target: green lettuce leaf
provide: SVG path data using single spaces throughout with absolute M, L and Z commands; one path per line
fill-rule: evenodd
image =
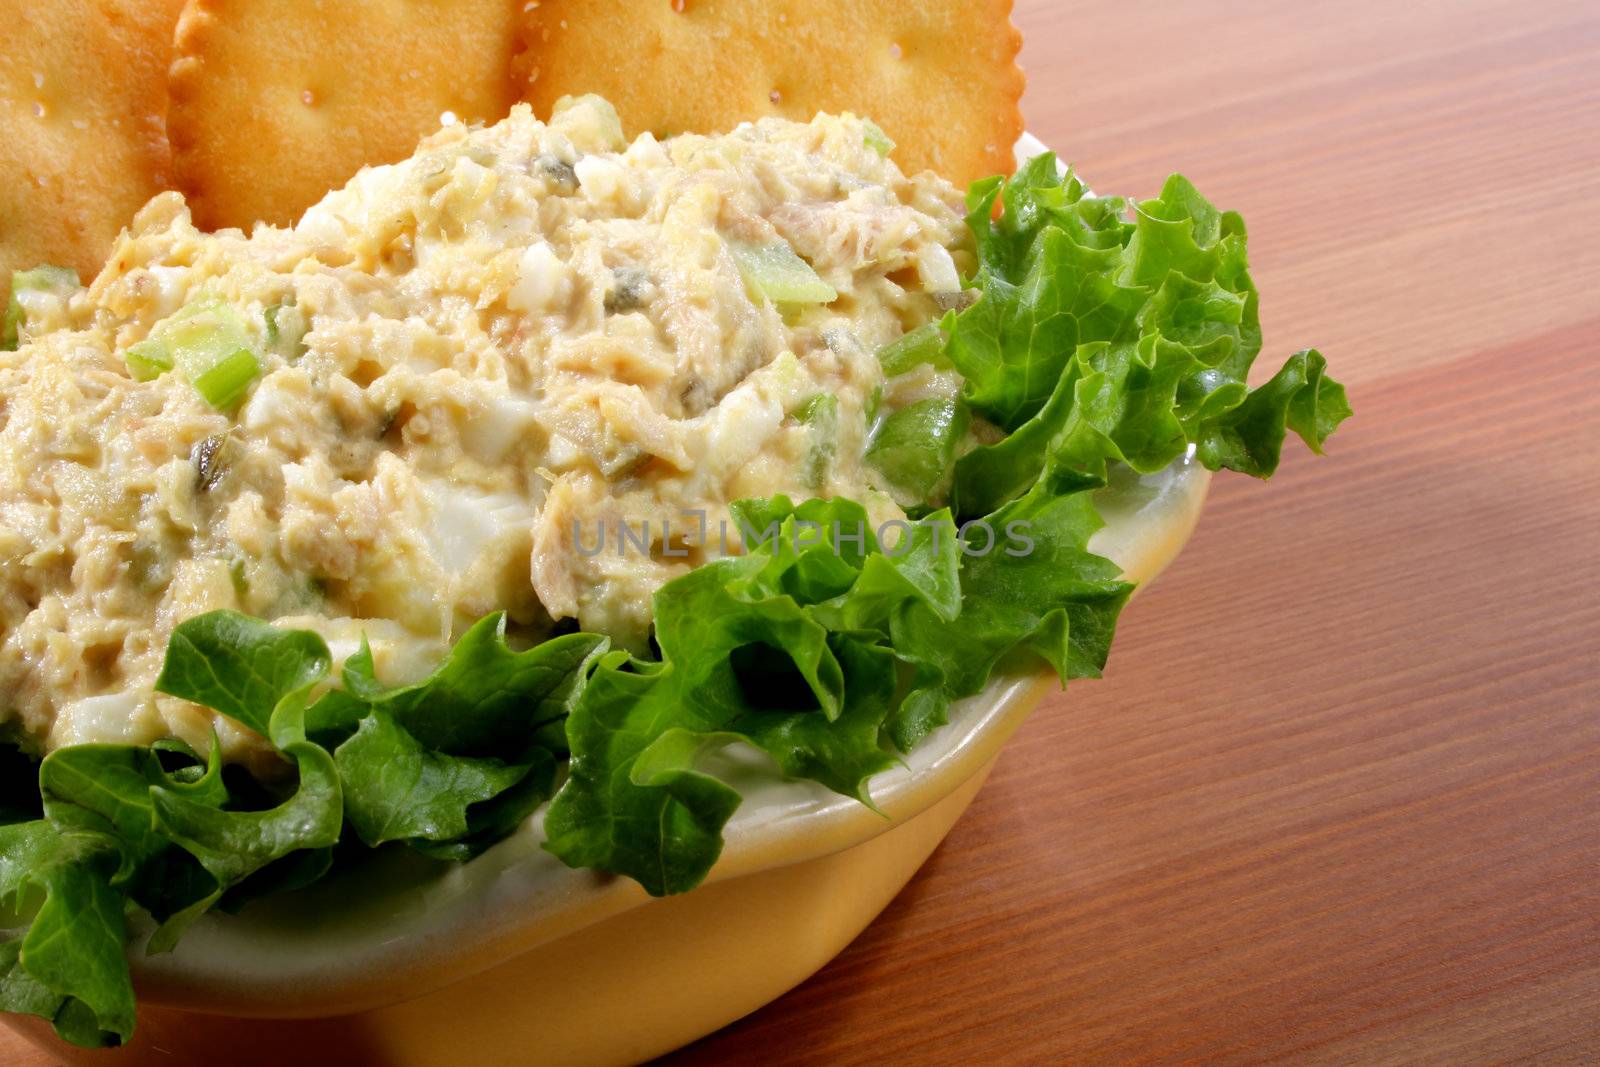
M 520 782 L 531 768 L 528 764 L 508 764 L 498 760 L 454 756 L 428 749 L 386 713 L 375 712 L 362 719 L 356 733 L 337 748 L 333 756 L 344 785 L 345 814 L 356 833 L 371 847 L 393 840 L 422 839 L 439 842 L 464 837 L 468 832 L 468 808 L 493 798 Z
M 216 611 L 187 620 L 174 631 L 156 687 L 159 691 L 211 708 L 263 735 L 267 733 L 270 715 L 284 697 L 308 688 L 325 678 L 332 661 L 326 645 L 319 636 L 308 631 L 283 630 L 261 620 L 229 611 Z
M 1146 299 L 1142 291 L 1121 281 L 1123 249 L 1105 238 L 1108 227 L 1120 235 L 1124 230 L 1114 217 L 1121 201 L 1107 203 L 1083 196 L 1081 184 L 1057 177 L 1054 157 L 1047 154 L 1030 161 L 1009 184 L 980 183 L 969 196 L 969 225 L 973 228 L 982 265 L 975 283 L 982 295 L 976 304 L 954 318 L 945 355 L 967 381 L 966 398 L 973 408 L 1006 430 L 1014 430 L 1037 412 L 1053 392 L 1066 364 L 1081 344 L 1127 334 Z M 997 222 L 990 217 L 997 194 L 1003 193 L 1008 210 Z
M 220 760 L 213 762 L 210 773 L 198 782 L 180 783 L 171 780 L 154 749 L 115 745 L 80 745 L 56 750 L 42 762 L 38 778 L 47 816 L 56 827 L 75 825 L 82 829 L 101 833 L 120 841 L 121 862 L 116 880 L 127 881 L 138 867 L 153 860 L 171 845 L 157 829 L 151 789 L 165 786 L 200 798 L 209 806 L 219 806 L 227 797 L 220 776 Z
M 899 500 L 911 507 L 926 506 L 942 498 L 957 450 L 967 432 L 969 418 L 965 403 L 959 398 L 932 397 L 913 403 L 889 416 L 877 430 L 866 452 L 866 461 L 878 471 Z
M 365 717 L 381 711 L 425 748 L 458 755 L 502 756 L 521 751 L 542 728 L 565 717 L 594 655 L 606 645 L 604 638 L 591 634 L 572 634 L 548 640 L 522 652 L 512 650 L 506 642 L 504 613 L 495 613 L 479 621 L 460 638 L 443 664 L 426 679 L 411 685 L 387 689 L 375 680 L 369 651 L 350 658 L 343 670 L 343 689 L 330 691 L 307 710 L 307 730 L 314 736 L 354 731 Z
M 300 777 L 295 793 L 281 804 L 265 811 L 227 811 L 170 786 L 155 786 L 151 793 L 156 825 L 165 838 L 189 852 L 224 886 L 233 885 L 276 860 L 300 850 L 330 847 L 338 841 L 342 825 L 342 785 L 332 757 L 318 745 L 298 741 L 285 747 L 284 754 L 294 762 Z
M 93 1027 L 85 1026 L 86 1018 L 68 1015 L 63 1037 L 80 1040 L 93 1032 L 95 1044 L 119 1044 L 131 1037 L 135 1023 L 134 993 L 125 955 L 124 897 L 110 886 L 106 860 L 99 853 L 44 865 L 29 877 L 46 895 L 20 946 L 21 963 L 29 976 L 46 988 L 69 1001 L 78 1001 L 93 1017 Z
M 545 816 L 546 847 L 569 866 L 598 868 L 628 875 L 654 895 L 682 892 L 699 883 L 721 852 L 721 830 L 739 803 L 738 791 L 685 765 L 682 758 L 642 767 L 638 776 L 631 775 L 640 754 L 663 737 L 667 746 L 686 734 L 711 742 L 716 725 L 699 717 L 694 708 L 682 701 L 680 683 L 670 667 L 638 668 L 626 653 L 611 653 L 601 660 L 567 726 L 572 753 L 568 777 Z
M 332 871 L 338 849 L 335 845 L 298 849 L 268 863 L 229 887 L 212 902 L 217 909 L 227 914 L 236 914 L 251 902 L 313 885 Z M 190 913 L 184 913 L 162 928 L 163 937 L 168 926 L 182 923 Z M 182 933 L 182 926 L 171 935 L 174 939 Z M 167 949 L 151 946 L 151 953 Z
M 9 940 L 0 940 L 0 1011 L 38 1016 L 47 1020 L 54 1020 L 67 998 L 53 992 L 26 971 L 21 962 L 21 938 Z M 95 1045 L 100 1044 L 96 1035 Z
M 866 782 L 895 761 L 885 724 L 895 707 L 900 661 L 886 643 L 891 617 L 911 603 L 936 620 L 955 618 L 961 609 L 955 530 L 947 514 L 913 528 L 895 556 L 885 553 L 859 504 L 845 500 L 792 502 L 782 496 L 735 505 L 740 528 L 755 532 L 748 556 L 709 563 L 663 587 L 654 599 L 659 661 L 616 655 L 603 659 L 567 724 L 571 755 L 569 774 L 546 814 L 547 848 L 569 865 L 596 867 L 632 876 L 653 894 L 680 892 L 700 882 L 720 854 L 722 827 L 736 806 L 739 794 L 701 769 L 705 758 L 728 743 L 744 742 L 766 753 L 786 777 L 808 778 L 869 803 Z
M 62 1038 L 89 1047 L 114 1046 L 131 1036 L 134 1024 L 134 995 L 124 953 L 124 896 L 110 886 L 109 877 L 117 862 L 116 844 L 104 835 L 64 830 L 43 820 L 0 827 L 0 911 L 32 914 L 21 938 L 0 943 L 0 1010 L 31 1014 L 52 1020 Z
M 1312 349 L 1295 354 L 1273 378 L 1250 394 L 1238 407 L 1204 423 L 1197 438 L 1198 456 L 1208 467 L 1230 469 L 1261 477 L 1269 476 L 1278 466 L 1286 430 L 1292 430 L 1310 447 L 1320 454 L 1324 441 L 1351 412 L 1342 386 L 1325 375 L 1325 357 Z
M 830 650 L 842 670 L 843 698 L 838 715 L 831 720 L 822 715 L 764 706 L 755 700 L 730 723 L 730 732 L 752 743 L 772 757 L 785 777 L 816 780 L 834 791 L 870 804 L 867 780 L 894 765 L 894 759 L 882 742 L 883 723 L 893 704 L 897 686 L 897 660 L 890 648 L 842 635 L 830 639 Z
M 439 843 L 472 837 L 468 850 L 480 850 L 514 827 L 510 813 L 526 814 L 548 791 L 555 758 L 537 745 L 566 715 L 602 638 L 585 634 L 567 635 L 518 653 L 506 643 L 504 614 L 488 615 L 465 633 L 439 668 L 419 683 L 392 688 L 378 682 L 367 647 L 343 666 L 342 687 L 311 697 L 327 676 L 332 659 L 322 638 L 307 631 L 286 631 L 227 611 L 190 619 L 177 630 L 159 688 L 209 706 L 271 736 L 299 766 L 303 784 L 296 796 L 272 811 L 226 811 L 158 790 L 155 801 L 160 832 L 192 853 L 227 887 L 300 850 L 325 850 L 337 842 L 344 821 L 370 846 L 396 840 Z M 522 783 L 537 769 L 534 783 L 491 811 L 481 807 Z M 515 762 L 477 753 L 527 752 Z
M 906 597 L 920 599 L 939 616 L 953 619 L 960 609 L 959 553 L 955 526 L 947 509 L 893 527 L 894 539 L 884 547 L 876 530 L 862 505 L 846 499 L 808 500 L 797 505 L 781 494 L 770 498 L 739 501 L 732 505 L 739 529 L 760 534 L 746 537 L 746 545 L 767 561 L 753 580 L 757 587 L 785 592 L 810 609 L 810 616 L 832 631 L 886 630 L 890 610 Z
M 1087 344 L 1069 361 L 1052 395 L 1037 415 L 1000 442 L 968 452 L 955 464 L 954 504 L 961 514 L 987 515 L 1034 486 L 1049 461 L 1075 468 L 1094 478 L 1104 479 L 1109 462 L 1120 462 L 1146 473 L 1162 469 L 1185 452 L 1189 442 L 1173 407 L 1180 379 L 1196 364 L 1189 352 L 1152 333 L 1135 342 Z
M 39 770 L 39 785 L 49 826 L 55 833 L 70 827 L 115 840 L 121 858 L 110 882 L 163 925 L 164 932 L 155 944 L 159 948 L 184 927 L 197 905 L 216 899 L 222 885 L 189 853 L 158 829 L 152 792 L 165 787 L 211 807 L 220 807 L 230 799 L 221 777 L 220 752 L 214 747 L 208 763 L 200 764 L 192 752 L 176 753 L 183 762 L 175 771 L 167 771 L 160 753 L 176 754 L 172 745 L 163 742 L 160 749 L 112 745 L 79 745 L 58 750 L 45 759 Z
M 471 804 L 466 808 L 466 828 L 462 834 L 447 840 L 412 838 L 407 841 L 413 850 L 435 859 L 448 862 L 464 862 L 475 857 L 516 831 L 553 793 L 558 764 L 550 748 L 534 747 L 527 751 L 519 762 L 528 766 L 520 780 L 491 799 Z
M 622 655 L 603 659 L 568 722 L 569 775 L 546 815 L 547 847 L 571 866 L 596 866 L 630 875 L 653 894 L 680 892 L 699 882 L 721 851 L 720 830 L 738 802 L 738 792 L 695 769 L 690 759 L 741 736 L 734 727 L 742 714 L 752 710 L 757 685 L 770 686 L 773 715 L 838 720 L 844 705 L 844 674 L 823 627 L 790 595 L 773 590 L 794 568 L 774 570 L 763 584 L 762 574 L 780 542 L 776 538 L 758 553 L 702 566 L 665 587 L 655 601 L 660 663 L 644 663 Z
M 1103 477 L 1108 462 L 1121 462 L 1145 472 L 1161 469 L 1192 446 L 1203 464 L 1265 477 L 1276 470 L 1286 429 L 1293 429 L 1315 452 L 1350 411 L 1343 388 L 1326 376 L 1322 356 L 1311 351 L 1294 354 L 1271 381 L 1251 392 L 1246 381 L 1261 346 L 1257 293 L 1247 269 L 1245 226 L 1237 214 L 1219 212 L 1179 175 L 1168 179 L 1159 197 L 1140 203 L 1131 220 L 1122 219 L 1123 202 L 1088 197 L 1075 177 L 1060 175 L 1053 155 L 1039 156 L 1008 183 L 980 184 L 969 199 L 980 261 L 980 301 L 954 319 L 946 354 L 967 380 L 967 399 L 974 409 L 1011 433 L 1003 440 L 968 452 L 956 463 L 953 501 L 960 516 L 985 515 L 1026 491 L 1051 462 Z M 997 220 L 991 215 L 997 197 L 1006 209 Z
M 1098 677 L 1107 659 L 1118 616 L 1134 587 L 1120 580 L 1119 567 L 1087 550 L 1088 539 L 1102 524 L 1089 492 L 1101 485 L 1099 481 L 1064 468 L 1044 477 L 1023 497 L 965 529 L 961 613 L 952 620 L 941 619 L 916 602 L 909 602 L 893 617 L 892 634 L 894 651 L 913 668 L 913 687 L 888 724 L 895 746 L 907 751 L 946 720 L 950 702 L 980 692 L 1000 663 L 1014 654 L 1032 654 L 1047 663 L 1064 682 L 1072 678 Z

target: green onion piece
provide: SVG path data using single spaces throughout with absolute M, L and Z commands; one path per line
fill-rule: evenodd
M 229 410 L 236 406 L 261 370 L 248 329 L 239 313 L 230 307 L 213 301 L 203 301 L 186 307 L 159 327 L 158 334 L 171 354 L 174 365 L 210 405 L 220 410 Z
M 928 323 L 909 332 L 879 351 L 878 355 L 884 374 L 888 377 L 894 377 L 907 372 L 922 364 L 931 364 L 936 367 L 947 368 L 950 364 L 944 355 L 945 339 L 938 323 Z
M 758 246 L 730 240 L 729 249 L 746 285 L 753 293 L 779 304 L 824 304 L 833 302 L 839 294 L 785 243 Z
M 150 381 L 172 368 L 173 364 L 172 357 L 165 345 L 152 336 L 129 347 L 124 354 L 124 360 L 132 377 L 141 382 Z
M 249 387 L 261 370 L 257 357 L 248 348 L 240 348 L 198 374 L 190 376 L 191 383 L 206 401 L 218 410 L 231 410 L 242 400 Z
M 874 122 L 868 119 L 863 121 L 864 129 L 864 143 L 875 151 L 881 156 L 887 157 L 892 150 L 896 147 L 896 143 Z
M 11 290 L 3 321 L 0 325 L 0 350 L 14 350 L 19 342 L 19 331 L 27 320 L 29 304 L 35 303 L 34 297 L 51 297 L 65 299 L 81 286 L 77 273 L 73 269 L 44 265 L 32 269 L 12 272 Z

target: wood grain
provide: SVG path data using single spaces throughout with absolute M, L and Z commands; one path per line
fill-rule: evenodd
M 1110 3 L 1021 1 L 1030 126 L 1101 189 L 1148 196 L 1172 168 L 1248 219 L 1270 355 L 1317 343 L 1349 384 L 1357 412 L 1320 461 L 1297 453 L 1270 486 L 1221 478 L 1191 548 L 1126 615 L 1107 678 L 1049 701 L 1015 739 L 969 815 L 887 913 L 835 962 L 780 1002 L 669 1059 L 670 1064 L 1263 1063 L 1461 1064 L 1600 1062 L 1600 461 L 1600 169 L 1600 8 L 1579 2 Z
M 1317 343 L 1350 386 L 1356 413 L 1321 461 L 1296 453 L 1271 485 L 1221 478 L 1195 541 L 1167 576 L 1127 612 L 1108 678 L 1049 701 L 1015 739 L 971 813 L 883 917 L 811 982 L 750 1018 L 668 1059 L 672 1065 L 1191 1063 L 1467 1064 L 1600 1062 L 1600 461 L 1600 11 L 1591 0 L 1511 0 L 1122 3 L 1019 0 L 1031 127 L 1102 189 L 1146 196 L 1175 168 L 1249 220 L 1270 355 Z M 0 1063 L 43 1064 L 0 1031 Z

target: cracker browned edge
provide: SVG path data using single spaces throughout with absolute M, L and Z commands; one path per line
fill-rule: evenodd
M 204 72 L 204 61 L 200 58 L 203 44 L 219 22 L 215 6 L 210 0 L 187 0 L 174 31 L 173 57 L 168 76 L 168 106 L 167 135 L 171 150 L 171 174 L 173 186 L 184 194 L 197 221 L 202 223 L 208 213 L 207 190 L 193 171 L 193 157 L 197 142 L 184 118 L 186 108 L 193 106 L 196 88 Z
M 1006 90 L 1006 97 L 1012 104 L 997 117 L 997 127 L 1004 132 L 996 149 L 997 159 L 991 155 L 992 173 L 1010 175 L 1016 168 L 1015 144 L 1026 129 L 1021 109 L 1021 101 L 1026 89 L 1026 74 L 1019 62 L 1023 43 L 1022 33 L 1013 20 L 1014 0 L 999 0 L 996 14 L 1008 31 L 1005 51 L 1009 64 L 1003 72 L 1001 88 Z

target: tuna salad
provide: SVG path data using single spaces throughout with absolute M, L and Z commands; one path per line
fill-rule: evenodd
M 880 521 L 901 516 L 894 483 L 863 462 L 870 417 L 960 390 L 959 377 L 928 367 L 885 388 L 878 351 L 952 306 L 973 263 L 958 192 L 933 174 L 908 179 L 872 146 L 862 121 L 822 116 L 806 126 L 767 119 L 724 136 L 624 140 L 608 104 L 588 97 L 540 124 L 524 106 L 492 129 L 445 128 L 404 163 L 368 169 L 289 228 L 199 233 L 176 193 L 158 197 L 139 216 L 87 291 L 33 294 L 18 350 L 0 356 L 0 710 L 51 747 L 94 741 L 144 743 L 171 733 L 202 749 L 215 727 L 233 759 L 257 740 L 228 721 L 151 689 L 173 628 L 186 618 L 223 607 L 317 631 L 344 655 L 367 639 L 381 676 L 405 681 L 427 671 L 470 624 L 497 609 L 535 638 L 561 619 L 643 649 L 654 590 L 727 547 L 716 528 L 733 500 L 776 493 L 852 497 Z

